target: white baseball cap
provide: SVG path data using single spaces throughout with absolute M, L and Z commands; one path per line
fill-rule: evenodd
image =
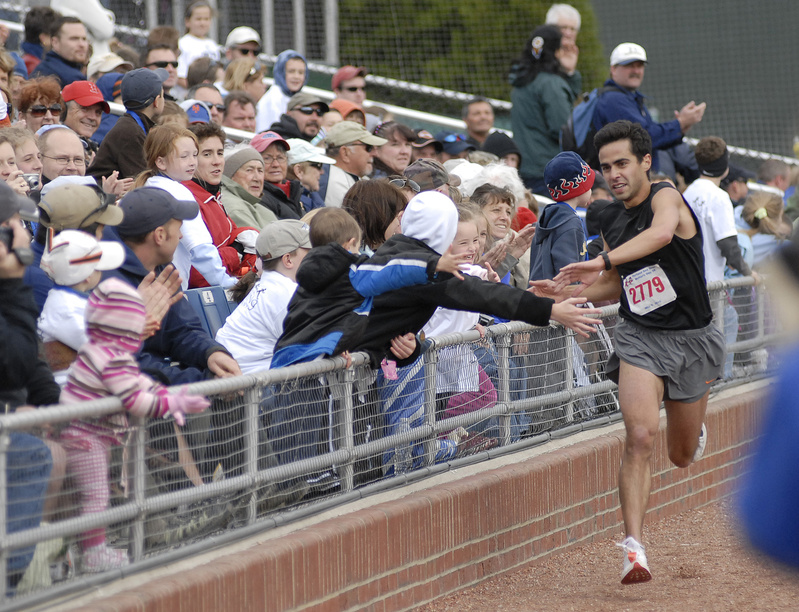
M 646 52 L 643 47 L 635 43 L 626 42 L 619 45 L 612 51 L 610 58 L 610 66 L 621 65 L 626 65 L 638 61 L 647 62 L 647 57 Z
M 288 165 L 291 166 L 303 162 L 310 162 L 328 164 L 336 164 L 336 160 L 325 155 L 323 149 L 315 147 L 305 140 L 293 138 L 286 141 L 290 147 L 288 154 Z
M 227 36 L 225 46 L 227 48 L 249 42 L 254 42 L 261 46 L 261 38 L 258 32 L 252 28 L 245 26 L 241 26 L 233 29 Z
M 48 243 L 42 256 L 40 266 L 45 272 L 56 284 L 66 286 L 73 286 L 89 278 L 93 272 L 117 269 L 124 262 L 125 256 L 124 246 L 120 242 L 106 241 L 98 241 L 90 234 L 76 230 L 65 230 L 55 236 L 48 238 Z

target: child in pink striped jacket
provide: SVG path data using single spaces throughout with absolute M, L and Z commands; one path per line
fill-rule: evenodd
M 61 404 L 77 403 L 113 395 L 119 397 L 125 409 L 135 415 L 153 418 L 172 416 L 180 426 L 185 422 L 185 413 L 201 412 L 210 404 L 205 397 L 170 391 L 141 372 L 134 357 L 141 344 L 145 321 L 145 307 L 135 288 L 118 279 L 110 278 L 99 284 L 89 296 L 86 311 L 86 319 L 88 342 L 83 345 L 69 370 L 67 383 L 61 394 Z M 108 451 L 111 445 L 120 444 L 127 427 L 127 418 L 122 414 L 97 419 L 72 421 L 61 433 L 61 442 L 67 453 L 67 467 L 76 482 L 81 495 L 82 514 L 101 512 L 107 508 L 110 500 L 108 477 Z M 82 568 L 84 572 L 99 572 L 124 566 L 128 563 L 126 551 L 107 547 L 105 528 L 96 528 L 81 534 Z

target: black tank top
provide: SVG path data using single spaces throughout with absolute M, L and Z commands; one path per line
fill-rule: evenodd
M 621 297 L 620 316 L 649 328 L 674 330 L 703 328 L 712 321 L 712 312 L 706 289 L 704 273 L 703 241 L 700 225 L 692 210 L 688 207 L 696 227 L 696 233 L 691 239 L 682 239 L 675 235 L 670 244 L 642 258 L 616 266 L 622 280 L 623 289 Z M 653 196 L 662 189 L 674 189 L 668 182 L 652 184 L 648 198 L 637 206 L 627 209 L 621 201 L 614 201 L 604 210 L 600 218 L 602 233 L 611 250 L 640 234 L 651 226 L 654 215 L 651 204 Z M 625 278 L 638 271 L 656 265 L 660 266 L 674 289 L 676 299 L 645 314 L 637 314 L 631 310 L 631 305 L 646 295 L 647 287 L 637 289 L 633 286 L 624 289 Z

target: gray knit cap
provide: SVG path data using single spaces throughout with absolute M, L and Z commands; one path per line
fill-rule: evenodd
M 250 161 L 256 160 L 263 164 L 263 159 L 258 151 L 254 148 L 248 145 L 244 145 L 239 147 L 235 147 L 225 152 L 225 164 L 223 174 L 231 179 L 235 173 L 245 164 Z

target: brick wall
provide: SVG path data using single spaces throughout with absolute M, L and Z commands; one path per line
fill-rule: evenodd
M 345 515 L 232 554 L 221 551 L 214 562 L 146 582 L 145 588 L 133 589 L 81 606 L 80 610 L 199 612 L 215 610 L 311 610 L 319 612 L 353 610 L 395 611 L 408 609 L 501 573 L 524 566 L 584 542 L 620 534 L 621 517 L 616 489 L 624 432 L 614 431 L 523 461 L 460 479 L 455 471 L 447 483 Z M 657 444 L 648 523 L 728 496 L 750 450 L 760 411 L 762 391 L 751 391 L 711 402 L 708 413 L 709 444 L 702 462 L 683 470 L 673 468 L 666 457 L 663 423 Z

